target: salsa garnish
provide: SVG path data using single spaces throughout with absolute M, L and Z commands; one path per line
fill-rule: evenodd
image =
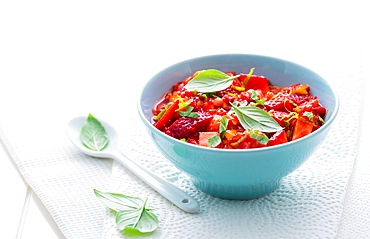
M 281 144 L 299 139 L 315 131 L 323 125 L 327 109 L 321 105 L 317 97 L 310 94 L 310 85 L 300 84 L 293 84 L 287 87 L 273 86 L 266 77 L 254 74 L 254 67 L 248 74 L 231 72 L 225 73 L 216 69 L 198 71 L 174 85 L 158 101 L 153 107 L 152 123 L 157 128 L 168 135 L 182 141 L 202 146 L 218 148 L 233 149 L 259 148 Z

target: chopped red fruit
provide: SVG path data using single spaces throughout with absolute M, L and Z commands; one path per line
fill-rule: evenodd
M 257 89 L 262 91 L 263 94 L 266 94 L 269 90 L 269 84 L 268 79 L 263 76 L 253 75 L 249 78 L 249 79 L 245 87 L 246 90 L 251 89 L 257 90 Z M 247 76 L 248 75 L 242 74 L 240 74 L 240 79 L 246 78 Z
M 282 144 L 288 142 L 287 136 L 285 131 L 284 130 L 280 130 L 273 134 L 270 139 L 267 145 L 270 146 L 272 146 Z
M 206 114 L 202 113 L 198 113 L 198 118 L 182 117 L 173 122 L 170 127 L 169 126 L 165 132 L 165 133 L 175 138 L 180 139 L 184 138 L 190 135 L 194 134 L 198 132 L 205 131 L 210 121 L 212 120 L 213 116 Z

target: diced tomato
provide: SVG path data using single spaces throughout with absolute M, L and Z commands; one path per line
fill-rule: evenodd
M 257 89 L 261 90 L 262 93 L 265 94 L 269 91 L 269 86 L 268 79 L 262 76 L 252 75 L 248 81 L 245 87 L 246 90 L 251 89 L 257 90 Z
M 280 130 L 275 133 L 274 134 L 270 139 L 267 145 L 270 146 L 278 145 L 281 144 L 288 142 L 287 136 L 285 131 L 284 130 Z
M 178 109 L 179 105 L 179 100 L 177 100 L 170 106 L 162 116 L 155 124 L 154 126 L 160 130 L 162 130 L 166 127 L 170 125 L 171 121 L 175 118 L 175 114 L 179 114 L 175 111 Z
M 199 132 L 199 145 L 202 146 L 208 146 L 208 140 L 213 137 L 218 135 L 218 133 L 216 132 Z
M 313 122 L 312 122 L 306 118 L 308 117 L 300 116 L 296 122 L 293 132 L 292 140 L 295 140 L 305 136 L 311 133 L 313 129 Z

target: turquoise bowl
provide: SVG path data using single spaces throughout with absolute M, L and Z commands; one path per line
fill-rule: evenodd
M 339 101 L 338 96 L 327 81 L 314 72 L 300 65 L 284 60 L 265 56 L 241 54 L 225 54 L 200 57 L 184 61 L 168 67 L 155 75 L 148 81 L 142 90 L 138 106 L 139 115 L 154 143 L 163 155 L 179 169 L 189 175 L 195 186 L 206 193 L 219 198 L 241 200 L 258 198 L 270 193 L 277 189 L 281 183 L 282 179 L 302 165 L 321 145 L 329 131 L 337 115 L 339 107 Z M 313 133 L 300 139 L 280 145 L 265 148 L 234 150 L 236 149 L 221 149 L 202 147 L 183 142 L 173 138 L 156 129 L 150 122 L 153 106 L 158 99 L 175 84 L 199 70 L 214 68 L 225 72 L 232 71 L 239 73 L 248 73 L 251 67 L 255 67 L 255 74 L 264 75 L 275 85 L 282 86 L 298 83 L 309 84 L 312 94 L 318 96 L 320 101 L 328 110 L 324 125 Z

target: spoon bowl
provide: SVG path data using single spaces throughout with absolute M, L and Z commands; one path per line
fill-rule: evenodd
M 81 130 L 84 125 L 86 121 L 86 117 L 83 116 L 72 119 L 69 123 L 66 130 L 69 137 L 71 141 L 79 150 L 88 155 L 93 157 L 102 158 L 110 158 L 113 152 L 117 150 L 117 147 L 118 135 L 115 129 L 110 125 L 106 122 L 99 120 L 102 124 L 104 127 L 109 139 L 109 143 L 106 148 L 102 151 L 95 151 L 90 149 L 83 145 L 83 144 L 80 138 L 81 132 Z
M 199 211 L 199 205 L 197 201 L 181 190 L 174 185 L 156 175 L 153 172 L 149 171 L 130 159 L 121 152 L 119 150 L 117 146 L 118 139 L 118 135 L 115 129 L 105 121 L 99 120 L 105 129 L 109 139 L 109 142 L 106 148 L 101 151 L 96 151 L 89 149 L 83 145 L 80 137 L 82 128 L 88 118 L 82 116 L 73 119 L 68 123 L 66 131 L 69 138 L 74 145 L 82 152 L 90 156 L 100 158 L 111 158 L 120 162 L 124 167 L 128 169 L 159 193 L 184 211 L 191 213 L 195 213 Z

